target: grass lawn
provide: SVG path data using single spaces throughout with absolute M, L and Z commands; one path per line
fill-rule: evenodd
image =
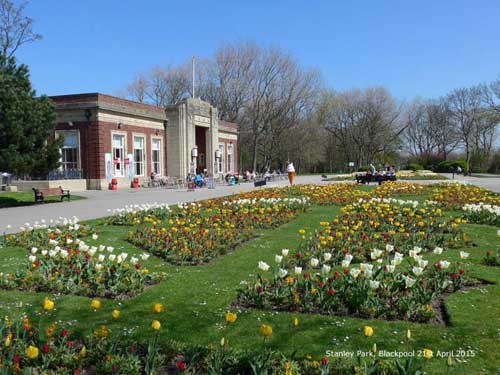
M 466 250 L 471 253 L 467 270 L 473 277 L 488 281 L 492 284 L 453 294 L 446 299 L 446 309 L 450 318 L 450 326 L 411 323 L 399 321 L 367 320 L 354 318 L 252 310 L 239 311 L 237 322 L 225 330 L 223 315 L 235 300 L 240 281 L 253 279 L 259 259 L 272 265 L 275 255 L 283 248 L 296 248 L 299 229 L 316 229 L 320 221 L 329 221 L 340 212 L 340 206 L 315 206 L 289 223 L 274 230 L 261 230 L 256 239 L 246 242 L 232 253 L 203 266 L 170 266 L 154 256 L 144 263 L 151 271 L 165 271 L 168 275 L 166 280 L 144 291 L 141 295 L 123 302 L 104 300 L 102 309 L 96 312 L 89 309 L 89 298 L 69 296 L 58 297 L 56 301 L 56 317 L 63 321 L 72 321 L 77 330 L 86 333 L 99 324 L 106 324 L 114 332 L 130 331 L 133 336 L 147 338 L 151 331 L 148 327 L 152 319 L 159 318 L 151 310 L 151 305 L 156 302 L 164 303 L 166 310 L 161 317 L 163 333 L 159 340 L 173 340 L 184 343 L 205 345 L 211 343 L 217 344 L 223 336 L 229 338 L 231 347 L 260 350 L 263 342 L 258 329 L 263 322 L 273 326 L 273 335 L 268 345 L 289 355 L 296 351 L 303 356 L 310 354 L 318 360 L 328 351 L 369 351 L 375 342 L 379 349 L 399 351 L 433 349 L 435 357 L 426 364 L 425 370 L 431 374 L 496 374 L 500 368 L 500 358 L 498 354 L 500 327 L 500 269 L 481 265 L 485 251 L 498 248 L 497 227 L 481 225 L 466 225 L 466 231 L 475 246 Z M 0 315 L 38 311 L 45 294 L 0 290 Z M 97 220 L 88 222 L 95 226 L 99 236 L 99 240 L 85 239 L 88 244 L 112 244 L 117 250 L 137 255 L 144 253 L 124 240 L 131 227 L 107 226 Z M 0 272 L 11 271 L 26 259 L 26 250 L 18 248 L 0 248 Z M 446 366 L 446 358 L 437 358 L 437 351 L 453 351 L 464 350 L 464 357 L 450 369 Z M 363 337 L 362 329 L 366 324 L 375 328 L 375 335 L 370 338 Z M 446 260 L 458 260 L 460 249 L 446 250 Z M 402 342 L 407 328 L 412 330 L 412 341 L 409 348 Z M 121 309 L 121 318 L 115 322 L 111 317 L 111 311 L 116 308 Z M 431 264 L 444 257 L 432 254 L 425 255 Z M 292 330 L 291 323 L 293 317 L 299 317 L 300 326 Z M 23 301 L 23 308 L 18 307 L 19 301 Z
M 0 192 L 0 208 L 35 205 L 33 192 Z M 56 203 L 61 201 L 60 196 L 46 196 L 44 199 L 44 203 Z M 74 200 L 86 199 L 85 197 L 76 195 L 71 195 L 69 199 Z M 66 197 L 64 201 L 67 201 Z

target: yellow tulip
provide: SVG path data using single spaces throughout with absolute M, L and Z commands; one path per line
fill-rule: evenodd
M 423 350 L 423 357 L 426 359 L 431 359 L 433 356 L 433 351 L 429 349 L 425 348 Z
M 152 329 L 158 331 L 161 327 L 161 323 L 157 320 L 153 320 L 151 324 Z
M 230 324 L 235 322 L 237 318 L 237 314 L 235 313 L 227 312 L 225 315 L 225 319 L 228 324 Z
M 114 311 L 113 309 L 112 315 L 113 319 L 118 319 L 120 316 L 120 311 L 116 309 Z
M 40 350 L 36 347 L 31 345 L 27 347 L 25 351 L 26 356 L 30 359 L 34 359 L 38 357 L 39 351 Z
M 411 330 L 409 329 L 407 329 L 406 333 L 406 337 L 409 341 L 411 338 Z
M 371 337 L 374 333 L 374 331 L 372 327 L 368 326 L 364 326 L 363 330 L 363 334 L 367 337 Z
M 293 318 L 292 323 L 293 327 L 297 327 L 299 326 L 299 322 L 298 318 Z
M 164 306 L 160 303 L 154 303 L 152 309 L 154 313 L 162 313 L 164 310 Z
M 96 310 L 100 309 L 101 305 L 101 301 L 97 299 L 93 299 L 91 302 L 91 305 L 90 305 L 92 309 Z
M 270 337 L 272 334 L 272 327 L 270 325 L 262 324 L 262 326 L 260 328 L 260 334 L 265 337 Z
M 55 304 L 54 303 L 54 302 L 47 297 L 45 297 L 43 304 L 43 309 L 47 311 L 49 311 L 53 310 Z

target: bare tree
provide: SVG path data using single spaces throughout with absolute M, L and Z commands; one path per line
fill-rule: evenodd
M 126 88 L 126 96 L 133 100 L 137 101 L 141 103 L 144 103 L 146 99 L 146 93 L 148 89 L 148 82 L 146 77 L 142 74 L 138 74 L 130 84 Z
M 35 34 L 32 27 L 34 21 L 30 18 L 24 15 L 24 12 L 28 1 L 21 2 L 17 7 L 11 0 L 0 0 L 0 42 L 1 54 L 8 58 L 12 57 L 19 48 L 24 44 L 36 41 L 42 38 L 40 34 Z
M 451 113 L 451 119 L 458 133 L 465 150 L 468 173 L 470 171 L 471 151 L 471 147 L 473 143 L 473 136 L 476 130 L 475 128 L 478 124 L 480 117 L 483 113 L 483 109 L 481 105 L 484 92 L 480 86 L 473 86 L 475 87 L 457 89 L 451 92 L 447 97 L 447 99 Z

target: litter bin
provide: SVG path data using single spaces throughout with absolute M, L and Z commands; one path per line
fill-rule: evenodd
M 118 184 L 117 180 L 118 179 L 114 178 L 111 181 L 110 185 L 109 183 L 109 189 L 112 190 L 117 190 Z

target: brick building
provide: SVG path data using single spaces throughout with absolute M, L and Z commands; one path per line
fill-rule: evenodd
M 149 105 L 97 93 L 50 97 L 55 103 L 57 115 L 56 137 L 64 133 L 64 144 L 61 150 L 61 172 L 79 171 L 79 176 L 85 180 L 87 189 L 107 189 L 111 179 L 117 178 L 119 187 L 129 187 L 132 179 L 136 176 L 142 183 L 153 173 L 159 176 L 167 176 L 185 179 L 188 173 L 206 171 L 211 174 L 225 174 L 237 171 L 237 124 L 222 121 L 218 119 L 217 109 L 202 100 L 189 98 L 164 109 Z

